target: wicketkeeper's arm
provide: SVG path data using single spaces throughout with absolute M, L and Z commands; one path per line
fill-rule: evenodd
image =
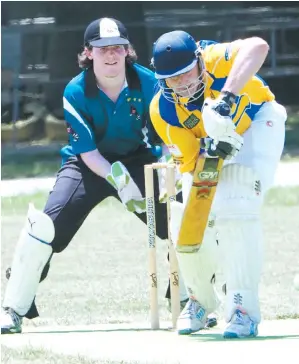
M 83 161 L 90 170 L 99 176 L 105 179 L 110 172 L 111 170 L 111 165 L 100 153 L 97 149 L 94 150 L 89 152 L 83 153 L 80 154 L 81 157 Z

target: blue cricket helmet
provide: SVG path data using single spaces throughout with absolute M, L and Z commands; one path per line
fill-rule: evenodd
M 183 73 L 187 72 L 193 68 L 197 62 L 197 45 L 193 37 L 185 31 L 178 30 L 166 33 L 159 37 L 157 41 L 154 43 L 153 50 L 153 56 L 152 63 L 155 69 L 155 77 L 158 79 L 163 79 L 176 76 Z

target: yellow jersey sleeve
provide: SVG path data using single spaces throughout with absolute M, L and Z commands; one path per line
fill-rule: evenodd
M 210 45 L 203 50 L 203 55 L 205 63 L 206 69 L 211 75 L 217 79 L 221 79 L 226 78 L 229 74 L 240 47 L 240 40 L 229 43 L 219 43 Z
M 232 119 L 236 126 L 236 132 L 242 134 L 249 128 L 254 117 L 264 103 L 276 99 L 264 80 L 257 75 L 254 75 L 247 83 L 237 96 L 236 101 L 232 108 Z M 233 64 L 240 48 L 242 40 L 238 40 L 231 43 L 220 43 L 209 45 L 202 51 L 202 54 L 207 72 L 208 82 L 207 91 L 215 98 L 219 95 L 233 66 Z
M 151 121 L 157 133 L 163 141 L 167 146 L 169 150 L 172 155 L 175 162 L 179 163 L 181 173 L 190 172 L 194 170 L 195 166 L 200 150 L 200 139 L 197 139 L 191 130 L 186 129 L 182 126 L 178 126 L 172 125 L 163 119 L 160 113 L 159 106 L 159 102 L 161 94 L 160 92 L 152 99 L 150 106 L 150 115 Z

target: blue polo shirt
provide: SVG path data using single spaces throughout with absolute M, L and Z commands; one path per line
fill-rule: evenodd
M 157 90 L 157 82 L 152 71 L 138 64 L 134 64 L 131 69 L 138 77 L 139 86 L 130 86 L 130 81 L 127 76 L 128 85 L 123 88 L 116 103 L 115 103 L 101 90 L 97 88 L 91 96 L 86 92 L 87 76 L 87 72 L 92 72 L 89 77 L 94 77 L 92 70 L 84 71 L 70 81 L 64 90 L 63 101 L 64 113 L 69 139 L 69 145 L 62 148 L 61 153 L 63 159 L 63 163 L 71 156 L 98 149 L 101 154 L 106 155 L 126 156 L 140 148 L 148 149 L 153 147 L 152 142 L 156 136 L 148 115 L 149 106 L 152 99 Z M 94 78 L 94 87 L 96 87 Z

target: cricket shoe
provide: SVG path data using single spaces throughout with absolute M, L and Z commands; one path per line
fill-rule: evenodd
M 258 334 L 258 324 L 253 321 L 246 312 L 242 312 L 241 310 L 237 309 L 232 317 L 231 321 L 228 324 L 223 334 L 224 339 L 225 338 L 245 338 L 256 337 Z
M 179 335 L 187 335 L 205 328 L 206 324 L 207 315 L 206 311 L 199 303 L 199 302 L 190 298 L 177 320 L 177 330 Z
M 21 333 L 22 331 L 22 317 L 17 314 L 13 309 L 9 308 L 3 308 L 3 310 L 0 317 L 1 325 L 1 334 L 8 334 Z
M 215 315 L 211 314 L 212 315 L 208 315 L 205 326 L 205 328 L 211 328 L 217 326 L 218 323 L 217 318 Z M 183 310 L 189 300 L 190 299 L 185 299 L 187 300 L 180 301 L 180 307 L 181 311 Z M 168 309 L 170 313 L 171 311 L 171 301 L 172 300 L 168 299 Z

